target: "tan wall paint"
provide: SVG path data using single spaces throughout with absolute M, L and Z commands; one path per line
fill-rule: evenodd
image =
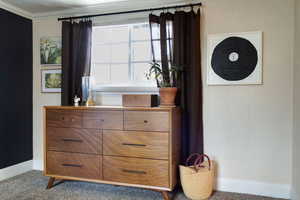
M 253 180 L 265 182 L 290 184 L 291 180 L 291 150 L 292 122 L 292 65 L 293 43 L 293 1 L 269 0 L 264 1 L 258 0 L 232 0 L 228 1 L 214 0 L 207 0 L 204 4 L 202 25 L 203 29 L 203 74 L 206 74 L 206 42 L 207 34 L 233 32 L 241 32 L 258 30 L 263 31 L 263 85 L 259 86 L 208 86 L 204 83 L 204 113 L 205 151 L 214 157 L 220 165 L 219 176 L 228 178 Z
M 293 85 L 292 78 L 293 61 L 294 7 L 294 0 L 272 0 L 226 0 L 204 0 L 202 22 L 202 48 L 204 88 L 204 111 L 205 151 L 219 163 L 219 177 L 234 180 L 255 181 L 265 183 L 291 185 L 292 153 L 292 89 Z M 257 31 L 263 31 L 264 35 L 263 52 L 263 60 L 264 84 L 259 86 L 206 86 L 206 44 L 207 34 L 234 32 Z M 58 105 L 60 101 L 60 96 L 56 94 L 40 94 L 40 71 L 38 42 L 40 36 L 55 35 L 60 35 L 60 26 L 55 19 L 36 19 L 34 23 L 34 131 L 34 158 L 36 162 L 35 167 L 39 169 L 42 158 L 42 105 Z
M 42 169 L 43 149 L 43 112 L 42 107 L 46 105 L 60 105 L 60 95 L 58 92 L 57 94 L 41 93 L 41 71 L 40 58 L 39 41 L 41 37 L 46 36 L 61 36 L 61 26 L 54 17 L 53 19 L 33 20 L 33 53 L 34 57 L 33 62 L 33 83 L 34 81 L 33 88 L 33 114 L 34 118 L 33 123 L 33 135 L 34 168 L 37 169 Z M 43 67 L 44 70 L 48 68 Z
M 300 1 L 296 0 L 296 4 L 295 9 L 296 9 L 295 28 L 295 42 L 294 63 L 294 117 L 294 125 L 293 146 L 293 186 L 292 193 L 293 200 L 299 200 L 300 198 L 300 155 L 299 157 L 300 149 L 300 92 L 299 88 L 300 84 L 300 56 L 299 58 L 300 52 Z

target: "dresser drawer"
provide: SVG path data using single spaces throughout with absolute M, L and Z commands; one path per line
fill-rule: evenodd
M 66 176 L 93 179 L 102 179 L 102 156 L 73 153 L 69 153 L 59 152 L 48 151 L 47 154 L 47 174 L 52 175 Z
M 134 157 L 146 158 L 161 159 L 168 159 L 169 153 L 169 132 L 152 132 L 130 131 L 111 131 L 103 130 L 103 154 L 106 155 L 127 156 Z
M 138 184 L 145 185 L 161 187 L 169 187 L 169 178 L 168 165 L 168 161 L 158 160 L 143 159 L 122 157 L 117 157 L 103 156 L 103 170 L 104 180 L 134 184 Z
M 125 111 L 124 114 L 124 126 L 125 130 L 147 131 L 156 131 L 165 132 L 169 131 L 169 113 L 167 112 L 159 112 L 151 111 L 147 112 L 143 111 Z
M 82 114 L 83 113 L 74 111 L 56 110 L 48 110 L 46 114 L 46 125 L 52 127 L 66 127 L 81 128 L 82 126 Z
M 47 127 L 47 150 L 59 151 L 70 152 L 87 153 L 94 154 L 101 154 L 102 148 L 102 135 L 100 130 L 94 129 L 83 129 L 69 128 L 65 128 Z
M 109 129 L 114 130 L 122 130 L 123 128 L 123 111 L 85 111 L 83 114 L 83 127 L 86 128 Z

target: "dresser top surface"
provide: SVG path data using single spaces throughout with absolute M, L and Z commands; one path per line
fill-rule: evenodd
M 132 107 L 114 106 L 45 106 L 43 107 L 47 110 L 60 110 L 58 109 L 67 110 L 130 110 L 135 111 L 133 110 L 140 111 L 172 111 L 180 108 L 178 107 Z

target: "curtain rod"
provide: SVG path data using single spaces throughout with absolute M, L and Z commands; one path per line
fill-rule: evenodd
M 58 21 L 67 20 L 79 19 L 90 18 L 104 16 L 113 15 L 128 14 L 133 13 L 146 12 L 150 12 L 160 10 L 164 10 L 173 9 L 189 7 L 200 6 L 202 6 L 202 3 L 194 3 L 196 4 L 191 4 L 181 5 L 165 7 L 153 8 L 148 9 L 134 10 L 119 12 L 108 13 L 98 14 L 90 15 L 80 16 L 68 17 L 58 18 Z

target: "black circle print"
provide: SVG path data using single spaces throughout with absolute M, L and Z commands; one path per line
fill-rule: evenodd
M 251 42 L 246 39 L 238 37 L 229 37 L 224 40 L 218 44 L 215 48 L 213 52 L 211 63 L 214 72 L 222 78 L 229 81 L 237 81 L 242 80 L 246 78 L 255 70 L 258 60 L 257 50 L 256 49 Z

